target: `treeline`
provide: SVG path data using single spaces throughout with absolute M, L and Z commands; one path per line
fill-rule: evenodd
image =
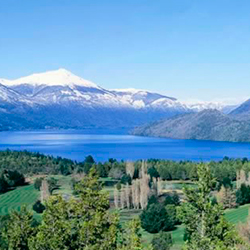
M 16 188 L 14 187 L 25 185 L 25 179 L 24 175 L 15 170 L 14 171 L 10 170 L 3 170 L 1 174 L 0 175 L 0 193 L 2 193 L 6 192 L 11 189 Z
M 147 164 L 148 174 L 152 177 L 158 178 L 159 177 L 163 180 L 197 180 L 198 176 L 197 173 L 197 169 L 200 163 L 201 162 L 185 161 L 179 161 L 163 160 L 151 159 L 146 162 Z M 237 172 L 238 170 L 243 169 L 248 173 L 250 170 L 250 162 L 247 158 L 241 159 L 233 159 L 226 157 L 220 161 L 211 161 L 207 163 L 207 164 L 211 170 L 213 177 L 215 177 L 219 184 L 229 180 L 233 182 L 236 180 Z M 84 172 L 88 174 L 90 167 L 94 167 L 98 173 L 102 177 L 111 177 L 115 179 L 121 180 L 121 182 L 125 184 L 131 181 L 126 171 L 126 167 L 128 163 L 124 162 L 118 162 L 111 158 L 108 162 L 102 163 L 95 163 L 93 160 L 91 166 L 84 165 Z M 133 179 L 137 179 L 142 165 L 142 161 L 134 161 L 133 164 L 135 169 Z
M 105 162 L 96 162 L 92 156 L 87 156 L 83 162 L 78 162 L 60 157 L 55 157 L 37 153 L 33 153 L 26 151 L 13 151 L 8 150 L 4 151 L 0 151 L 0 171 L 6 170 L 15 170 L 25 175 L 38 174 L 61 174 L 66 175 L 83 172 L 87 174 L 92 167 L 97 171 L 100 177 L 110 177 L 117 180 L 121 180 L 124 184 L 132 181 L 126 171 L 126 166 L 128 163 L 124 161 L 118 161 L 112 158 Z M 146 162 L 147 164 L 148 174 L 152 177 L 159 177 L 163 180 L 197 180 L 197 168 L 200 162 L 186 161 L 178 161 L 166 160 L 150 159 Z M 211 170 L 212 174 L 217 180 L 218 182 L 222 182 L 226 177 L 232 181 L 236 181 L 236 174 L 238 170 L 243 169 L 248 173 L 250 170 L 250 162 L 247 158 L 241 159 L 233 159 L 226 157 L 220 161 L 211 161 L 207 163 Z M 142 161 L 139 160 L 132 163 L 134 166 L 134 175 L 132 179 L 138 178 L 142 164 Z
M 25 175 L 42 173 L 47 174 L 60 174 L 67 175 L 72 173 L 76 169 L 78 164 L 74 161 L 67 159 L 59 157 L 48 156 L 43 154 L 38 153 L 34 153 L 26 151 L 14 151 L 7 150 L 3 151 L 0 151 L 0 171 L 5 169 L 10 170 L 16 170 L 21 173 Z

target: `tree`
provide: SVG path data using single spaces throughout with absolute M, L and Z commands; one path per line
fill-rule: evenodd
M 57 189 L 58 189 L 58 180 L 52 177 L 47 180 L 48 185 L 48 189 L 51 196 L 53 192 L 53 191 Z
M 15 170 L 14 171 L 10 170 L 4 170 L 3 173 L 3 175 L 8 184 L 9 187 L 12 187 L 21 186 L 25 184 L 25 179 L 24 175 Z
M 247 186 L 247 185 L 243 183 L 243 185 L 242 183 L 240 187 L 236 192 L 236 203 L 242 205 L 249 203 L 250 203 L 250 186 Z
M 211 174 L 209 166 L 206 164 L 200 164 L 198 167 L 198 177 L 197 188 L 185 188 L 184 192 L 187 202 L 183 203 L 178 209 L 179 217 L 186 227 L 187 239 L 184 249 L 189 250 L 206 250 L 215 249 L 231 250 L 236 248 L 240 241 L 236 231 L 234 227 L 226 221 L 223 215 L 223 208 L 219 205 L 212 203 L 210 194 L 215 181 Z
M 218 199 L 217 199 L 219 203 L 221 203 L 224 209 L 231 208 L 235 208 L 237 204 L 236 203 L 236 199 L 235 192 L 230 188 L 232 187 L 226 187 L 223 185 L 222 185 L 220 190 L 217 195 Z
M 93 164 L 95 163 L 94 158 L 90 155 L 89 155 L 85 157 L 84 163 Z
M 3 233 L 3 237 L 5 240 L 8 246 L 7 250 L 29 250 L 28 243 L 29 238 L 35 234 L 35 230 L 32 226 L 33 221 L 34 221 L 32 213 L 28 211 L 26 207 L 22 206 L 20 212 L 14 211 L 10 214 L 10 216 L 6 229 Z
M 89 156 L 85 157 L 85 159 L 83 163 L 83 169 L 86 174 L 88 174 L 90 170 L 93 166 L 95 163 L 95 162 L 92 156 L 91 155 L 87 155 Z
M 160 232 L 159 234 L 154 236 L 152 242 L 151 241 L 153 249 L 154 250 L 169 250 L 173 244 L 173 242 L 171 234 L 166 232 Z
M 40 191 L 42 184 L 43 178 L 36 178 L 34 184 L 34 188 L 38 190 L 39 191 Z
M 169 223 L 173 225 L 179 224 L 179 221 L 177 217 L 177 210 L 176 206 L 172 204 L 173 205 L 169 204 L 171 205 L 166 205 L 165 208 L 169 219 Z
M 154 166 L 149 168 L 148 168 L 147 172 L 150 176 L 152 181 L 153 178 L 159 178 L 160 176 L 156 168 Z
M 159 203 L 158 199 L 156 195 L 151 195 L 148 200 L 148 206 L 152 205 L 150 204 L 155 204 Z
M 139 232 L 140 228 L 140 221 L 136 219 L 134 219 L 125 225 L 125 230 L 122 235 L 122 244 L 119 248 L 119 250 L 141 250 L 143 249 Z
M 8 245 L 8 243 L 6 241 L 6 237 L 4 237 L 4 233 L 6 232 L 8 228 L 8 224 L 10 219 L 10 215 L 8 214 L 9 215 L 4 215 L 0 216 L 0 249 L 7 249 Z
M 0 177 L 0 193 L 3 193 L 7 191 L 8 189 L 8 184 L 5 179 L 1 176 Z
M 180 205 L 180 200 L 179 195 L 175 192 L 172 193 L 174 194 L 167 194 L 165 198 L 165 205 L 173 205 L 177 206 Z
M 125 185 L 127 184 L 131 185 L 132 181 L 132 179 L 130 175 L 128 174 L 124 174 L 121 179 L 121 183 Z
M 151 233 L 157 233 L 161 231 L 167 231 L 173 229 L 174 225 L 173 220 L 167 212 L 165 208 L 162 204 L 158 203 L 159 204 L 152 204 L 145 209 L 143 211 L 141 215 L 140 216 L 142 227 L 143 228 L 147 231 Z
M 40 214 L 41 212 L 42 214 L 45 209 L 45 206 L 42 204 L 40 200 L 37 200 L 33 206 L 33 210 L 38 213 Z

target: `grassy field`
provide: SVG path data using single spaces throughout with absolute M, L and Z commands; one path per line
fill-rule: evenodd
M 35 190 L 33 185 L 28 185 L 26 186 L 20 187 L 16 189 L 0 195 L 0 215 L 4 215 L 8 214 L 11 210 L 16 210 L 20 211 L 20 209 L 22 205 L 27 205 L 32 210 L 32 206 L 39 197 L 39 191 Z
M 54 175 L 56 176 L 50 176 L 58 180 L 58 182 L 59 188 L 52 193 L 54 194 L 71 195 L 72 195 L 73 191 L 72 189 L 72 185 L 71 183 L 72 177 L 70 176 L 66 176 L 56 175 L 58 176 Z

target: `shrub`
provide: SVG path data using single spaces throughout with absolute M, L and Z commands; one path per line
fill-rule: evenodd
M 42 214 L 45 209 L 45 206 L 42 204 L 40 200 L 37 200 L 33 206 L 33 210 L 38 213 L 40 214 L 41 212 Z
M 143 211 L 141 215 L 140 216 L 142 228 L 151 233 L 157 233 L 161 231 L 167 231 L 173 229 L 174 225 L 173 220 L 167 212 L 165 208 L 162 204 L 158 203 L 160 204 L 152 204 L 145 209 Z
M 39 192 L 42 184 L 43 178 L 36 178 L 34 184 L 34 188 L 38 190 Z
M 165 205 L 173 205 L 177 206 L 180 205 L 180 200 L 179 195 L 175 192 L 172 194 L 167 194 L 166 198 L 165 199 Z
M 153 249 L 154 250 L 169 250 L 173 244 L 172 237 L 170 233 L 162 232 L 160 232 L 160 234 L 154 236 L 152 242 L 151 241 Z

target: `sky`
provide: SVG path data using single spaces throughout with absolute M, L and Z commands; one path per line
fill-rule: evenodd
M 221 100 L 235 102 L 250 98 L 250 0 L 212 0 L 208 1 L 174 0 L 38 0 L 0 0 L 0 78 L 12 79 L 38 72 L 64 68 L 105 88 L 137 88 L 155 91 L 184 100 Z

